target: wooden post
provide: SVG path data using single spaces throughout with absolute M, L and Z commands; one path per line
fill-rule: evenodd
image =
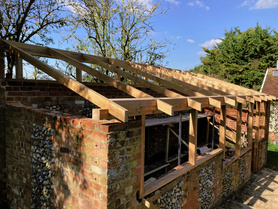
M 178 165 L 182 164 L 181 163 L 181 158 L 180 160 L 181 156 L 181 139 L 182 125 L 182 113 L 180 113 L 179 116 L 179 130 L 178 141 L 179 145 L 178 152 Z
M 259 132 L 260 132 L 259 128 L 260 122 L 260 102 L 256 102 L 256 112 L 255 129 L 255 136 L 254 149 L 253 153 L 254 152 L 253 166 L 253 170 L 254 172 L 258 172 L 258 144 L 260 136 Z
M 207 125 L 206 138 L 206 145 L 208 145 L 209 139 L 209 131 L 210 123 L 210 119 L 211 118 L 207 117 Z
M 262 102 L 261 105 L 262 106 L 261 109 L 262 110 L 261 113 L 260 128 L 260 138 L 266 139 L 265 138 L 265 134 L 266 118 L 266 114 L 265 116 L 266 112 L 266 102 Z
M 247 134 L 248 148 L 249 146 L 252 150 L 253 136 L 253 115 L 254 107 L 254 103 L 251 103 L 250 101 L 248 111 L 249 111 L 248 116 L 248 121 Z
M 223 150 L 223 164 L 224 166 L 225 156 L 225 145 L 226 139 L 225 141 L 226 137 L 226 105 L 222 105 L 221 107 L 220 114 L 220 128 L 219 133 L 220 131 L 219 136 L 219 148 L 222 148 Z
M 241 134 L 242 118 L 242 103 L 238 103 L 237 106 L 237 119 L 236 136 L 236 147 L 235 154 L 236 156 L 240 156 L 241 148 Z
M 169 124 L 167 127 L 166 146 L 165 159 L 165 163 L 168 163 L 169 147 L 170 133 L 170 129 Z M 166 166 L 165 168 L 165 173 L 166 173 L 168 169 L 167 168 Z
M 20 57 L 16 56 L 15 55 L 15 60 L 16 74 L 16 79 L 23 79 L 23 66 L 22 59 Z
M 142 198 L 144 193 L 144 167 L 145 151 L 145 115 L 142 115 L 141 118 L 142 122 L 141 131 L 141 166 L 140 183 L 140 190 L 139 194 L 140 198 Z
M 197 144 L 197 125 L 198 111 L 194 109 L 191 109 L 190 112 L 189 130 L 189 162 L 191 165 L 195 165 L 196 164 L 196 160 Z
M 0 79 L 4 79 L 5 77 L 5 62 L 4 58 L 5 59 L 4 55 L 4 51 L 5 49 L 4 45 L 2 45 L 1 41 L 0 44 Z
M 215 107 L 213 107 L 213 124 L 212 135 L 212 139 L 211 143 L 212 149 L 214 149 L 214 145 L 215 131 Z
M 78 82 L 82 82 L 82 70 L 78 68 L 76 68 L 76 79 Z

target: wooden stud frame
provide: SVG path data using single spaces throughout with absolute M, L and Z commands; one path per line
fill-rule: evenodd
M 145 117 L 146 119 L 145 115 L 142 115 L 141 120 L 142 120 L 141 133 L 141 164 L 140 181 L 140 188 L 139 195 L 141 199 L 144 195 L 144 176 L 145 170 L 144 172 L 145 163 L 144 165 L 145 153 Z
M 23 79 L 23 63 L 21 58 L 19 57 L 15 57 L 15 61 L 16 73 L 16 79 Z
M 236 145 L 235 154 L 238 158 L 240 156 L 241 150 L 241 135 L 242 135 L 241 131 L 242 121 L 242 103 L 238 103 L 237 106 L 237 118 L 236 135 Z
M 192 109 L 191 111 L 190 109 L 190 113 L 189 130 L 189 158 L 188 160 L 191 165 L 195 165 L 196 163 L 197 144 L 197 127 L 198 111 L 194 109 Z
M 82 70 L 81 70 L 78 68 L 76 68 L 76 79 L 78 82 L 82 82 Z
M 250 102 L 248 106 L 248 119 L 247 134 L 248 148 L 249 146 L 252 150 L 253 133 L 253 117 L 254 107 L 254 103 L 252 103 Z
M 265 139 L 265 135 L 266 119 L 266 103 L 264 100 L 261 104 L 261 114 L 260 129 L 260 139 Z
M 220 122 L 219 139 L 219 147 L 223 149 L 223 156 L 222 158 L 223 162 L 223 166 L 225 163 L 225 152 L 226 136 L 226 108 L 227 110 L 226 105 L 222 105 L 220 111 Z
M 254 147 L 253 154 L 254 152 L 253 163 L 253 170 L 255 173 L 258 172 L 258 146 L 260 138 L 260 104 L 261 104 L 260 102 L 256 102 L 256 115 L 255 124 L 254 129 L 255 127 L 255 134 Z

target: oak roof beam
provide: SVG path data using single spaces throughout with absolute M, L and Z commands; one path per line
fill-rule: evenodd
M 190 96 L 194 96 L 203 95 L 190 89 L 172 82 L 168 80 L 161 78 L 146 71 L 140 70 L 137 68 L 131 66 L 125 62 L 120 60 L 113 59 L 109 59 L 109 62 L 114 65 L 120 67 L 133 73 L 135 73 L 142 76 L 152 80 L 161 84 L 165 87 L 169 89 L 173 89 L 177 91 Z
M 101 80 L 110 85 L 113 86 L 118 89 L 125 92 L 130 95 L 136 98 L 154 98 L 150 95 L 146 94 L 146 93 L 131 86 L 123 83 L 104 74 L 72 58 L 64 54 L 53 49 L 49 49 L 50 53 L 63 60 L 70 64 L 71 64 L 80 69 L 92 75 L 97 77 Z M 162 101 L 158 101 L 157 109 L 158 109 L 167 114 L 173 116 L 174 112 L 173 106 Z
M 109 113 L 114 116 L 123 121 L 126 122 L 128 121 L 128 110 L 112 101 L 111 101 L 105 97 L 89 88 L 79 82 L 74 80 L 48 65 L 24 51 L 20 49 L 14 45 L 10 42 L 2 41 L 4 42 L 7 49 L 12 53 L 25 60 L 31 64 L 44 72 L 55 79 L 59 82 L 75 92 L 86 99 L 95 104 L 105 109 L 109 109 Z
M 138 69 L 155 75 L 164 79 L 182 86 L 185 88 L 187 88 L 193 91 L 195 91 L 194 95 L 199 96 L 207 96 L 218 95 L 218 94 L 210 90 L 202 88 L 201 87 L 197 85 L 193 85 L 190 83 L 186 81 L 182 80 L 176 75 L 171 75 L 162 73 L 152 68 L 152 66 L 148 66 L 146 67 L 143 65 L 130 62 L 125 62 L 129 64 L 129 65 Z
M 130 65 L 134 67 L 140 68 L 140 67 L 150 73 L 156 74 L 157 76 L 162 77 L 169 77 L 179 83 L 181 82 L 193 86 L 194 90 L 198 92 L 203 92 L 203 95 L 208 95 L 206 96 L 215 95 L 226 95 L 226 92 L 224 92 L 220 90 L 212 88 L 202 83 L 198 80 L 193 78 L 187 79 L 181 71 L 177 70 L 171 70 L 171 73 L 167 68 L 152 66 L 148 66 L 144 64 L 139 64 L 131 62 L 129 62 L 125 61 Z
M 149 88 L 163 95 L 170 97 L 182 97 L 183 95 L 177 93 L 162 87 L 149 82 L 133 75 L 129 73 L 125 72 L 114 66 L 110 64 L 104 62 L 98 58 L 90 56 L 91 55 L 82 55 L 84 56 L 86 60 L 90 61 L 90 63 L 98 65 L 119 75 L 129 79 L 130 80 L 145 87 Z

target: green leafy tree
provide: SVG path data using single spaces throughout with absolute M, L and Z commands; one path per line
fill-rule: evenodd
M 25 42 L 40 43 L 48 43 L 54 40 L 48 35 L 55 30 L 65 26 L 66 22 L 65 18 L 62 16 L 61 12 L 63 11 L 64 5 L 63 0 L 55 1 L 57 0 L 0 0 L 0 39 L 8 40 L 25 43 Z M 8 74 L 12 77 L 12 70 L 15 63 L 15 59 L 12 55 L 7 53 Z
M 202 64 L 196 67 L 193 71 L 205 74 L 237 84 L 249 88 L 259 89 L 264 77 L 265 71 L 268 67 L 274 67 L 277 59 L 278 59 L 278 36 L 277 32 L 268 28 L 262 28 L 258 23 L 257 26 L 253 28 L 249 28 L 243 32 L 237 27 L 225 32 L 225 38 L 223 38 L 221 42 L 211 49 L 202 48 L 208 54 L 204 57 L 201 57 Z

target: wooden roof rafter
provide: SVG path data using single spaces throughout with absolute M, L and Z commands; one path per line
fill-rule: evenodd
M 163 112 L 169 115 L 173 115 L 175 111 L 179 111 L 193 109 L 200 111 L 205 107 L 212 106 L 220 108 L 223 105 L 227 104 L 235 106 L 236 102 L 242 104 L 249 102 L 253 103 L 256 101 L 268 101 L 273 99 L 273 97 L 259 92 L 234 85 L 230 86 L 225 82 L 195 74 L 176 71 L 178 76 L 167 73 L 167 68 L 151 66 L 124 61 L 106 58 L 97 56 L 51 48 L 0 40 L 0 42 L 5 44 L 5 49 L 30 63 L 83 97 L 103 109 L 98 113 L 104 117 L 111 115 L 125 122 L 127 121 L 129 116 L 143 115 Z M 53 58 L 60 59 L 74 66 L 78 69 L 86 72 L 98 78 L 108 84 L 130 95 L 135 98 L 123 98 L 109 99 L 80 83 L 42 62 L 34 56 Z M 142 86 L 146 87 L 166 97 L 154 97 L 130 85 L 126 84 L 99 71 L 83 63 L 90 63 L 101 67 L 130 80 Z M 160 86 L 136 76 L 134 74 L 145 77 L 162 85 Z
M 169 71 L 173 71 L 173 69 L 161 67 L 153 66 L 148 66 L 148 71 L 152 70 L 158 73 L 167 75 L 168 76 L 175 76 L 179 78 L 181 80 L 185 82 L 189 82 L 193 84 L 198 85 L 201 87 L 203 87 L 221 95 L 243 95 L 248 94 L 250 95 L 255 94 L 259 94 L 261 98 L 260 100 L 262 99 L 266 101 L 269 100 L 273 100 L 274 98 L 273 96 L 269 96 L 251 89 L 247 89 L 247 88 L 230 83 L 211 77 L 201 74 L 190 72 L 182 72 L 176 69 L 177 75 L 172 75 L 174 74 L 169 73 Z M 144 64 L 140 64 L 129 62 L 129 64 L 133 66 L 137 66 L 139 65 L 143 67 L 147 66 Z M 257 95 L 254 99 L 259 99 Z
M 82 84 L 77 81 L 74 80 L 63 74 L 57 70 L 48 65 L 36 58 L 31 55 L 25 51 L 22 50 L 17 47 L 9 42 L 3 41 L 5 43 L 6 49 L 7 49 L 18 57 L 19 57 L 25 60 L 31 64 L 49 75 L 78 94 L 88 100 L 95 103 L 96 105 L 101 106 L 104 108 L 109 109 L 109 112 L 116 117 L 123 121 L 128 121 L 128 110 L 114 102 L 108 99 L 102 95 L 96 92 Z

